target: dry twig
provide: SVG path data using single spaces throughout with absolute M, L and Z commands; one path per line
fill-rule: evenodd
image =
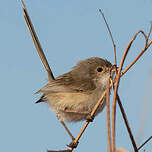
M 131 131 L 131 129 L 128 122 L 127 117 L 125 113 L 124 109 L 121 102 L 119 95 L 117 93 L 117 99 L 120 109 L 121 112 L 124 120 L 125 122 L 125 124 L 127 128 L 131 141 L 134 148 L 134 150 L 135 152 L 138 151 L 137 148 L 136 143 L 134 139 L 133 135 Z
M 115 64 L 117 68 L 117 63 L 116 50 L 116 46 L 113 38 L 112 33 L 107 22 L 103 12 L 102 12 L 100 8 L 99 11 L 101 14 L 103 18 L 109 33 L 110 37 L 111 38 L 114 49 L 114 50 Z
M 145 46 L 141 52 L 129 66 L 121 73 L 122 68 L 125 60 L 132 44 L 138 35 L 140 33 L 141 33 L 146 37 L 147 37 L 145 33 L 144 32 L 140 30 L 140 31 L 137 32 L 133 37 L 127 46 L 126 50 L 124 52 L 123 56 L 121 60 L 120 65 L 118 72 L 116 76 L 114 93 L 113 98 L 112 113 L 112 151 L 115 152 L 115 126 L 116 110 L 116 100 L 118 88 L 119 87 L 120 77 L 130 69 L 137 61 L 149 47 L 151 45 L 152 41 L 152 40 Z M 137 151 L 137 147 L 134 147 L 134 150 Z
M 145 52 L 150 46 L 152 42 L 152 41 L 151 39 L 149 43 L 147 43 L 147 44 L 142 50 L 140 54 L 136 57 L 130 65 L 126 68 L 125 69 L 122 73 L 121 71 L 121 76 L 125 74 L 138 60 Z M 144 35 L 146 42 L 147 40 L 147 38 L 145 37 L 147 37 L 145 33 L 142 31 L 138 31 L 134 36 L 132 40 L 131 39 L 131 43 L 135 40 L 138 34 L 141 33 Z M 150 31 L 151 31 L 151 30 L 150 29 Z M 128 51 L 129 51 L 129 50 L 128 49 Z M 128 53 L 128 52 L 127 51 L 127 53 Z
M 139 150 L 149 141 L 152 139 L 152 136 L 148 138 L 138 149 Z
M 110 78 L 109 76 L 107 83 L 107 92 L 106 97 L 107 101 L 106 99 L 107 113 L 107 129 L 108 143 L 108 152 L 111 152 L 111 133 L 110 120 L 110 98 L 109 100 L 110 92 Z

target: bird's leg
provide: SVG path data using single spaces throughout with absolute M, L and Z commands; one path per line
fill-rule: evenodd
M 65 129 L 67 133 L 68 133 L 72 140 L 74 140 L 75 139 L 70 131 L 67 127 L 63 120 L 61 120 L 59 114 L 57 112 L 57 117 L 60 122 Z
M 65 121 L 60 120 L 60 117 L 57 113 L 57 118 L 58 118 L 61 124 L 62 124 L 66 131 L 68 133 L 72 140 L 72 142 L 66 146 L 70 147 L 70 149 L 73 149 L 77 147 L 78 143 L 78 141 L 76 141 L 69 129 L 67 127 L 65 123 L 63 122 Z M 88 122 L 92 122 L 94 118 L 95 117 L 92 117 L 88 111 L 81 111 L 71 110 L 65 109 L 66 110 L 61 109 L 57 109 L 60 111 L 67 113 L 79 114 L 79 115 L 83 114 L 81 115 L 86 115 L 86 119 Z
M 72 140 L 73 141 L 69 144 L 67 146 L 73 149 L 77 147 L 78 143 L 79 142 L 75 143 L 74 141 L 75 139 L 70 131 L 67 127 L 65 123 L 63 122 L 65 121 L 59 120 L 60 122 L 63 126 L 71 138 Z
M 58 113 L 57 116 L 60 122 L 63 126 L 71 138 L 72 140 L 72 142 L 66 146 L 70 147 L 69 151 L 70 149 L 71 151 L 75 148 L 76 148 L 78 144 L 78 140 L 74 138 L 72 134 L 67 127 L 64 122 L 65 121 L 60 120 Z M 82 111 L 72 110 L 67 109 L 63 110 L 64 109 L 58 109 L 58 110 L 66 113 L 70 113 L 86 115 L 86 118 L 87 122 L 92 122 L 94 118 L 94 116 L 91 116 L 90 112 L 86 111 Z
M 71 138 L 73 142 L 74 138 L 75 139 L 70 131 L 67 127 L 65 123 L 63 122 L 65 121 L 59 120 L 60 122 L 63 126 Z
M 86 118 L 87 121 L 89 122 L 93 122 L 94 118 L 95 117 L 90 115 L 92 114 L 89 113 Z

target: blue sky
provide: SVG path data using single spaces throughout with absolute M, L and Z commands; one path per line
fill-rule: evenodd
M 26 26 L 23 16 L 21 6 L 19 1 L 13 1 L 6 0 L 1 2 L 0 9 L 0 20 L 1 18 L 0 29 L 0 48 L 1 52 L 0 59 L 0 67 L 1 71 L 0 88 L 1 95 L 0 106 L 0 151 L 6 152 L 10 151 L 21 152 L 44 152 L 48 149 L 64 149 L 66 144 L 70 143 L 70 139 L 58 121 L 54 113 L 50 112 L 46 104 L 33 104 L 40 96 L 33 94 L 46 84 L 47 75 L 40 61 Z M 39 38 L 53 72 L 55 76 L 68 72 L 76 63 L 79 60 L 94 56 L 105 58 L 114 63 L 113 48 L 110 38 L 102 18 L 98 11 L 99 7 L 103 10 L 113 34 L 114 39 L 117 46 L 117 51 L 118 61 L 119 63 L 124 50 L 134 33 L 141 29 L 148 32 L 152 18 L 152 0 L 126 0 L 128 1 L 117 0 L 113 1 L 109 0 L 66 0 L 62 1 L 56 0 L 43 0 L 31 1 L 25 0 L 26 5 Z M 137 140 L 137 133 L 141 125 L 141 117 L 144 105 L 144 100 L 147 95 L 147 89 L 152 83 L 152 57 L 151 46 L 140 60 L 122 79 L 120 84 L 119 93 L 123 103 L 132 130 Z M 103 112 L 97 116 L 93 123 L 91 123 L 80 140 L 80 143 L 76 151 L 107 151 L 106 107 Z M 117 114 L 117 147 L 123 147 L 132 152 L 132 146 L 118 107 Z M 152 135 L 151 127 L 152 123 L 151 116 L 152 98 L 150 95 L 147 106 L 147 112 L 143 135 L 141 137 L 140 143 Z M 142 36 L 139 36 L 133 46 L 126 62 L 124 66 L 128 65 L 138 53 L 144 45 L 144 40 Z M 67 124 L 76 137 L 84 122 Z M 145 146 L 146 151 L 150 151 L 152 146 L 152 141 Z M 148 88 L 151 94 L 152 88 Z

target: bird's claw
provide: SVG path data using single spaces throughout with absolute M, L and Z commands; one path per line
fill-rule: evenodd
M 77 147 L 78 143 L 79 142 L 72 141 L 71 143 L 67 145 L 68 147 L 72 148 L 72 149 Z
M 88 116 L 87 114 L 86 120 L 89 122 L 93 122 L 94 118 L 94 117 L 89 114 Z

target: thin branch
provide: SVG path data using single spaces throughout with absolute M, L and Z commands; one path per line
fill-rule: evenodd
M 151 21 L 150 29 L 147 37 L 149 41 L 150 34 L 151 36 L 152 28 L 152 23 Z
M 106 97 L 107 101 L 106 99 L 107 113 L 107 128 L 108 142 L 108 152 L 111 152 L 111 133 L 110 120 L 110 98 L 109 100 L 110 94 L 110 78 L 109 76 L 107 83 L 107 92 Z
M 124 63 L 124 61 L 132 44 L 134 40 L 135 40 L 137 36 L 141 31 L 138 31 L 134 36 L 127 46 L 127 47 L 122 58 L 119 70 L 117 75 L 116 76 L 116 86 L 118 87 L 115 87 L 113 101 L 114 104 L 112 108 L 115 109 L 116 103 L 116 97 L 119 83 L 120 79 L 120 77 L 124 75 L 128 70 L 125 73 L 121 74 L 122 67 Z M 114 126 L 113 124 L 115 124 L 115 111 L 114 109 L 112 112 L 112 151 L 115 150 L 115 131 L 114 132 L 113 130 L 115 130 L 115 125 Z M 106 89 L 101 96 L 97 103 L 93 109 L 91 113 L 91 116 L 95 116 L 94 115 L 97 109 L 101 103 L 103 99 L 106 94 Z M 76 143 L 78 142 L 83 133 L 87 127 L 89 123 L 88 120 L 84 125 L 82 129 L 80 131 L 78 135 L 74 141 Z M 148 48 L 151 45 L 152 41 L 152 39 L 148 44 L 145 51 L 143 52 L 137 60 L 139 59 Z M 112 86 L 112 84 L 110 84 L 110 89 Z M 71 151 L 74 149 L 70 149 Z M 115 99 L 115 103 L 114 101 Z
M 25 20 L 27 24 L 29 30 L 33 41 L 35 45 L 37 51 L 44 66 L 48 74 L 49 81 L 55 80 L 54 79 L 54 77 L 50 67 L 47 60 L 42 48 L 36 33 L 34 29 L 33 25 L 27 11 L 25 4 L 23 0 L 21 0 L 22 6 L 23 11 Z
M 138 149 L 139 150 L 149 141 L 152 139 L 152 136 L 148 138 Z
M 151 45 L 152 41 L 149 42 L 149 44 L 147 44 L 148 40 L 148 36 L 141 30 L 139 30 L 134 36 L 134 40 L 133 41 L 136 39 L 137 35 L 141 33 L 145 38 L 146 44 L 144 48 L 143 48 L 141 52 L 133 61 L 121 74 L 121 76 L 127 72 L 137 61 L 149 47 Z M 150 32 L 149 31 L 149 33 L 150 33 Z
M 121 71 L 125 60 L 130 48 L 132 45 L 132 44 L 136 38 L 139 33 L 143 33 L 140 31 L 138 31 L 133 37 L 127 46 L 126 50 L 124 52 L 123 56 L 121 60 L 120 65 L 118 72 L 116 76 L 116 82 L 114 90 L 113 100 L 112 109 L 112 152 L 115 152 L 115 128 L 116 112 L 116 98 L 119 85 L 121 75 Z
M 129 51 L 131 46 L 132 46 L 132 44 L 140 32 L 141 33 L 144 35 L 145 39 L 147 39 L 147 38 L 146 34 L 142 31 L 141 30 L 139 31 L 134 35 L 132 39 L 127 46 L 126 50 L 124 52 L 123 56 L 121 60 L 120 67 L 118 71 L 118 74 L 116 76 L 116 81 L 115 79 L 116 84 L 115 86 L 113 100 L 112 115 L 112 151 L 114 152 L 115 150 L 115 125 L 116 109 L 116 98 L 119 85 L 120 79 L 120 78 L 124 73 L 128 71 L 128 70 L 132 65 L 136 63 L 136 62 L 149 47 L 151 45 L 152 41 L 152 40 L 144 47 L 142 51 L 136 59 L 132 62 L 130 66 L 129 66 L 121 73 L 122 68 L 127 55 Z
M 119 95 L 117 93 L 117 98 L 118 104 L 120 108 L 120 110 L 122 114 L 123 118 L 125 122 L 125 124 L 127 128 L 127 130 L 129 134 L 133 147 L 135 152 L 139 151 L 137 149 L 136 143 L 133 136 L 131 129 L 128 122 L 127 117 L 121 102 Z
M 121 74 L 121 76 L 125 74 L 138 60 L 145 52 L 150 46 L 152 43 L 152 39 L 142 50 L 141 52 L 133 61 Z
M 105 17 L 103 12 L 102 12 L 100 8 L 99 11 L 101 14 L 103 18 L 109 33 L 110 34 L 110 38 L 111 38 L 114 49 L 115 65 L 117 66 L 117 62 L 116 53 L 116 46 L 113 38 L 112 33 L 108 24 Z
M 93 119 L 94 117 L 94 115 L 97 109 L 103 100 L 104 96 L 105 98 L 106 92 L 105 90 L 104 92 L 101 96 L 97 103 L 94 107 L 90 115 Z M 79 140 L 82 135 L 90 122 L 88 121 L 86 121 L 84 125 L 80 131 L 78 135 L 73 142 L 76 143 L 78 143 Z M 72 148 L 68 149 L 72 151 L 74 149 Z

